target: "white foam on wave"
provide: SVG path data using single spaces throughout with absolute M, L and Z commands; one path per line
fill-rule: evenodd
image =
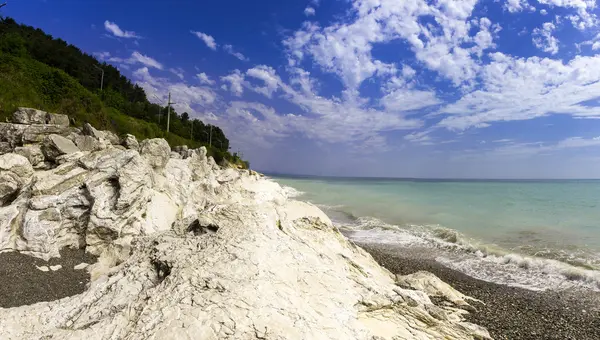
M 286 186 L 282 186 L 284 193 L 288 198 L 292 198 L 300 196 L 306 193 L 301 191 L 300 191 L 292 187 Z
M 419 226 L 415 225 L 403 228 L 385 223 L 375 218 L 358 218 L 355 224 L 341 225 L 340 228 L 352 231 L 350 238 L 356 242 L 400 245 L 406 247 L 424 247 L 435 249 L 439 254 L 435 260 L 449 267 L 481 280 L 525 288 L 533 290 L 583 288 L 600 291 L 600 271 L 582 268 L 555 260 L 516 254 L 500 248 L 479 243 L 465 237 L 457 231 L 439 226 Z

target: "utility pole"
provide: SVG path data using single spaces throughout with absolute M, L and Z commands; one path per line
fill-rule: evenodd
M 92 64 L 94 67 L 100 70 L 102 75 L 101 76 L 101 84 L 100 88 L 102 92 L 103 90 L 103 82 L 104 74 L 104 70 L 98 66 L 94 64 Z
M 171 102 L 171 94 L 169 91 L 168 100 L 168 109 L 167 126 L 167 133 L 169 133 L 170 123 L 170 109 L 172 104 L 177 104 Z

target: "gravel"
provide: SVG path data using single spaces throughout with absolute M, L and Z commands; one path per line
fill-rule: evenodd
M 467 320 L 487 328 L 491 336 L 496 339 L 559 339 L 596 340 L 600 339 L 600 293 L 580 290 L 558 291 L 535 291 L 492 283 L 476 279 L 457 271 L 450 269 L 435 261 L 433 255 L 426 249 L 408 249 L 389 245 L 367 244 L 358 244 L 372 255 L 376 261 L 395 274 L 405 275 L 423 270 L 431 272 L 464 294 L 483 301 L 485 305 L 474 302 L 477 312 L 470 314 Z
M 51 301 L 78 294 L 86 290 L 90 278 L 87 270 L 74 270 L 74 266 L 83 262 L 90 263 L 96 262 L 96 258 L 83 250 L 65 249 L 61 251 L 61 258 L 54 258 L 47 262 L 41 259 L 15 252 L 0 253 L 0 298 L 0 307 L 6 308 L 32 304 L 43 301 Z

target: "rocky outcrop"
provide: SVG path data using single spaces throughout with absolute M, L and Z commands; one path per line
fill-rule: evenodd
M 37 109 L 20 107 L 14 114 L 13 112 L 12 122 L 19 124 L 47 124 L 60 126 L 67 127 L 69 126 L 69 120 L 68 116 L 61 114 L 48 113 Z
M 41 148 L 43 155 L 49 160 L 56 160 L 60 156 L 69 154 L 79 152 L 80 150 L 73 142 L 66 138 L 61 136 L 52 134 L 46 137 L 43 142 Z
M 9 203 L 0 208 L 0 251 L 14 250 L 45 259 L 59 256 L 62 247 L 83 248 L 99 257 L 98 262 L 88 267 L 93 281 L 84 293 L 58 300 L 0 310 L 0 339 L 191 339 L 455 339 L 490 338 L 486 330 L 464 320 L 470 300 L 429 273 L 397 278 L 377 264 L 369 254 L 343 237 L 324 213 L 311 204 L 291 200 L 279 185 L 251 171 L 220 168 L 203 148 L 186 151 L 188 158 L 170 158 L 170 149 L 165 140 L 143 140 L 139 151 L 108 146 L 104 149 L 61 156 L 66 161 L 49 170 L 33 172 L 27 158 L 9 153 L 1 174 L 13 172 L 20 182 Z M 449 303 L 436 306 L 428 296 L 441 297 Z
M 170 157 L 171 150 L 166 140 L 162 139 L 150 139 L 148 140 L 144 140 L 140 145 L 140 153 L 148 162 L 153 168 L 158 169 L 163 169 Z
M 77 136 L 74 138 L 74 142 L 77 147 L 82 151 L 96 151 L 104 148 L 106 147 L 102 144 L 101 144 L 99 140 L 91 136 L 87 136 L 83 135 L 85 136 Z
M 16 154 L 9 154 L 0 155 L 0 207 L 12 202 L 21 189 L 29 180 L 33 174 L 33 169 L 27 158 Z
M 42 154 L 41 146 L 35 144 L 33 145 L 28 145 L 20 147 L 17 147 L 14 149 L 14 153 L 22 156 L 28 159 L 29 163 L 33 166 L 35 166 L 45 161 L 45 157 L 43 153 Z
M 123 139 L 122 144 L 125 148 L 135 150 L 139 150 L 139 144 L 135 136 L 134 136 L 130 134 L 126 134 Z

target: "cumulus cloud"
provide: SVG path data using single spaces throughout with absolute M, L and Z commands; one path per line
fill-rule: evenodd
M 275 70 L 271 67 L 263 65 L 260 65 L 248 70 L 246 73 L 247 76 L 260 80 L 264 83 L 264 86 L 248 86 L 253 90 L 266 96 L 271 99 L 273 92 L 275 92 L 281 82 L 280 78 L 277 76 Z
M 446 1 L 431 4 L 424 0 L 412 1 L 384 1 L 380 2 L 358 1 L 353 2 L 353 9 L 356 14 L 356 19 L 348 23 L 337 23 L 324 28 L 315 23 L 305 23 L 303 28 L 283 42 L 288 51 L 289 64 L 293 66 L 310 56 L 324 71 L 336 73 L 348 88 L 358 88 L 363 81 L 374 76 L 383 77 L 395 74 L 397 70 L 394 64 L 375 59 L 371 53 L 374 45 L 400 39 L 407 41 L 417 60 L 457 85 L 468 83 L 476 76 L 481 64 L 472 55 L 481 55 L 482 51 L 494 47 L 493 34 L 498 28 L 490 26 L 488 21 L 481 22 L 481 34 L 474 36 L 470 34 L 472 25 L 469 19 L 477 1 L 471 0 L 458 2 Z M 422 24 L 424 18 L 432 18 L 435 24 Z M 467 48 L 464 44 L 473 43 L 477 45 L 473 48 Z
M 200 74 L 199 72 L 196 76 L 202 85 L 203 84 L 210 85 L 214 85 L 215 83 L 215 81 L 210 79 L 210 78 L 206 73 L 202 72 Z
M 310 16 L 314 16 L 316 12 L 314 8 L 309 6 L 305 8 L 304 13 L 307 17 Z
M 230 74 L 221 78 L 221 81 L 229 84 L 223 84 L 221 89 L 228 90 L 237 96 L 241 96 L 243 92 L 244 75 L 240 71 L 236 69 Z
M 226 52 L 233 56 L 242 61 L 249 61 L 249 59 L 242 54 L 242 53 L 234 51 L 233 46 L 231 45 L 224 45 L 223 48 Z
M 182 81 L 173 82 L 166 78 L 157 77 L 152 75 L 148 67 L 143 67 L 133 72 L 133 79 L 146 91 L 149 100 L 153 101 L 155 96 L 159 98 L 161 103 L 165 103 L 169 92 L 171 93 L 172 100 L 176 102 L 173 106 L 178 112 L 187 112 L 199 118 L 203 118 L 208 110 L 210 110 L 217 100 L 217 95 L 209 88 L 189 85 Z
M 535 7 L 531 6 L 528 2 L 527 0 L 507 0 L 505 4 L 504 3 L 504 7 L 508 12 L 512 13 L 519 12 L 525 10 L 535 11 Z
M 92 53 L 97 59 L 101 60 L 105 60 L 109 58 L 110 58 L 111 54 L 109 52 L 105 51 L 100 51 L 102 52 L 96 52 Z
M 488 126 L 492 122 L 525 120 L 552 114 L 566 114 L 578 117 L 587 118 L 600 116 L 600 109 L 583 103 L 596 99 L 600 90 L 600 56 L 587 57 L 579 55 L 567 63 L 554 59 L 534 57 L 528 58 L 516 58 L 500 53 L 491 54 L 492 62 L 482 71 L 483 88 L 465 95 L 456 102 L 443 107 L 440 112 L 452 115 L 441 120 L 439 125 L 454 130 L 462 130 L 472 127 Z
M 104 22 L 104 26 L 106 30 L 107 31 L 116 37 L 123 38 L 133 38 L 135 39 L 140 38 L 135 32 L 131 31 L 125 31 L 120 28 L 116 23 L 107 20 Z
M 203 41 L 210 49 L 215 50 L 217 49 L 217 45 L 214 38 L 211 36 L 201 32 L 195 31 L 191 31 L 192 35 L 193 34 Z
M 539 49 L 545 52 L 549 53 L 553 55 L 559 52 L 559 40 L 551 34 L 557 28 L 552 22 L 547 22 L 542 25 L 542 28 L 534 28 L 532 35 L 532 40 L 535 46 Z

